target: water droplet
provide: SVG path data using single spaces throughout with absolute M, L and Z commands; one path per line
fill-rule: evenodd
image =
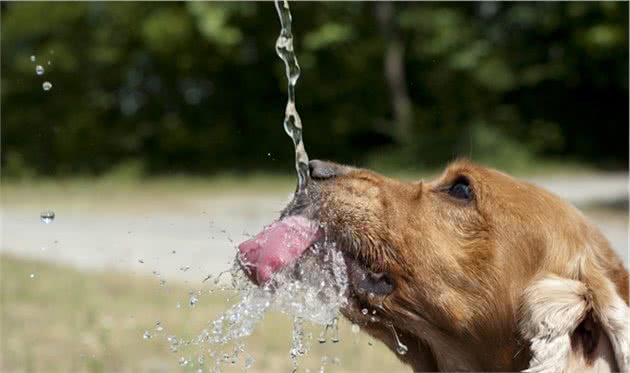
M 52 84 L 49 82 L 47 81 L 42 84 L 42 86 L 44 91 L 48 91 L 52 88 Z
M 143 339 L 150 339 L 152 337 L 150 333 L 148 332 L 150 331 L 145 331 L 143 335 Z
M 322 344 L 326 343 L 327 339 L 327 334 L 328 330 L 331 326 L 331 324 L 326 324 L 319 337 L 318 341 L 321 345 Z
M 162 288 L 165 284 L 167 282 L 163 279 L 161 279 L 160 281 L 160 285 Z
M 47 65 L 51 65 L 51 61 L 47 61 Z
M 334 343 L 338 343 L 339 341 L 338 321 L 338 319 L 336 316 L 333 320 L 332 326 L 333 334 L 331 338 L 331 341 Z
M 407 353 L 408 349 L 406 345 L 400 344 L 402 345 L 398 345 L 396 349 L 397 353 L 401 355 L 405 355 Z
M 172 252 L 172 254 L 176 254 L 176 250 L 172 250 L 171 254 Z
M 140 264 L 144 264 L 144 260 L 143 259 L 139 259 L 138 261 Z
M 44 74 L 45 70 L 44 69 L 41 65 L 37 65 L 35 69 L 36 73 L 36 74 L 40 76 Z
M 181 308 L 181 304 L 179 303 L 177 303 L 176 306 L 177 309 Z
M 198 302 L 198 298 L 194 295 L 192 295 L 189 301 L 189 305 L 192 307 L 194 307 Z
M 184 366 L 188 365 L 189 361 L 185 358 L 184 357 L 180 357 L 179 361 L 179 365 L 183 367 Z
M 48 224 L 52 223 L 55 218 L 55 213 L 52 211 L 45 211 L 40 214 L 40 219 L 43 223 Z
M 180 267 L 180 271 L 183 271 L 184 272 L 189 270 L 190 268 L 190 266 L 189 265 L 185 265 L 187 266 Z
M 267 153 L 267 156 L 270 157 L 271 155 L 271 153 Z
M 368 312 L 367 308 L 363 308 L 361 311 L 361 312 L 363 315 L 367 315 L 368 313 Z
M 351 329 L 352 333 L 359 333 L 360 329 L 359 325 L 355 324 L 352 324 Z
M 247 356 L 249 357 L 246 357 L 244 363 L 244 367 L 247 369 L 251 368 L 255 359 L 251 356 Z
M 36 57 L 33 55 L 30 56 L 30 61 L 33 62 L 37 61 L 36 60 Z
M 32 279 L 36 276 L 34 275 L 36 274 L 32 273 L 28 276 Z
M 408 347 L 404 344 L 403 344 L 399 338 L 397 333 L 392 323 L 388 321 L 387 325 L 390 329 L 392 332 L 395 339 L 396 345 L 396 352 L 401 355 L 405 355 L 408 351 Z

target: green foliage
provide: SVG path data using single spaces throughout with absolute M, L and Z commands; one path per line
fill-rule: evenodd
M 395 3 L 392 21 L 397 34 L 386 36 L 380 24 L 375 3 L 292 3 L 295 45 L 303 71 L 297 86 L 298 107 L 304 123 L 306 146 L 312 158 L 333 159 L 342 162 L 403 168 L 430 168 L 462 155 L 508 168 L 547 157 L 606 166 L 628 167 L 628 2 L 576 3 Z M 119 173 L 160 174 L 173 172 L 204 174 L 231 170 L 292 170 L 292 146 L 282 129 L 286 85 L 283 66 L 273 50 L 280 25 L 272 3 L 61 3 L 2 3 L 2 175 L 7 176 L 59 175 Z M 401 134 L 396 127 L 396 114 L 384 68 L 385 52 L 392 37 L 403 46 L 405 84 L 413 121 Z M 34 73 L 36 63 L 47 69 L 42 77 Z M 41 89 L 45 79 L 54 85 L 48 93 Z

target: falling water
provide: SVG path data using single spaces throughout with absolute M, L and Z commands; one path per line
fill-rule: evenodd
M 298 179 L 296 194 L 306 193 L 306 187 L 309 179 L 308 156 L 304 147 L 302 123 L 296 108 L 295 99 L 295 86 L 300 74 L 300 68 L 294 51 L 292 29 L 291 31 L 292 19 L 287 0 L 280 1 L 275 0 L 275 5 L 281 24 L 281 32 L 276 42 L 276 52 L 285 64 L 286 75 L 288 83 L 288 99 L 285 111 L 284 126 L 285 132 L 290 136 L 293 141 L 295 150 L 295 163 Z

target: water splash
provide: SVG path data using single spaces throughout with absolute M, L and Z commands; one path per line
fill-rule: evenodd
M 213 341 L 221 344 L 250 335 L 255 325 L 263 316 L 268 309 L 274 309 L 302 320 L 307 320 L 324 325 L 334 324 L 338 313 L 338 309 L 346 304 L 347 279 L 337 274 L 346 272 L 344 257 L 333 244 L 315 244 L 301 260 L 299 264 L 286 268 L 275 275 L 271 281 L 261 287 L 256 286 L 250 283 L 239 269 L 232 271 L 233 285 L 240 290 L 241 300 L 218 319 L 213 322 L 214 326 L 213 334 L 219 337 Z
M 328 325 L 332 332 L 331 341 L 338 341 L 337 318 L 339 308 L 346 304 L 347 283 L 345 262 L 342 254 L 333 243 L 322 242 L 313 246 L 301 259 L 298 265 L 290 266 L 275 274 L 273 278 L 262 287 L 253 285 L 235 262 L 231 270 L 215 276 L 210 282 L 211 287 L 208 292 L 225 291 L 236 292 L 240 299 L 227 310 L 211 321 L 207 325 L 197 336 L 191 339 L 181 338 L 171 333 L 158 321 L 151 332 L 154 341 L 159 335 L 166 339 L 171 351 L 185 354 L 187 349 L 193 347 L 200 348 L 195 356 L 185 356 L 188 368 L 199 367 L 198 357 L 204 360 L 204 370 L 219 371 L 223 365 L 233 365 L 239 363 L 246 369 L 253 364 L 253 357 L 244 354 L 246 338 L 252 334 L 258 324 L 271 309 L 293 317 L 293 331 L 292 344 L 289 354 L 293 368 L 297 370 L 299 359 L 309 351 L 312 334 L 305 332 L 305 322 L 312 322 L 323 325 Z M 204 292 L 189 292 L 191 306 L 199 300 Z M 225 281 L 224 274 L 231 276 L 231 281 Z
M 295 86 L 300 74 L 300 68 L 294 51 L 292 29 L 292 18 L 287 0 L 280 1 L 275 0 L 275 5 L 281 24 L 281 31 L 276 43 L 275 49 L 278 56 L 284 61 L 285 67 L 285 71 L 288 83 L 288 98 L 285 111 L 284 126 L 285 132 L 290 136 L 293 141 L 295 150 L 295 163 L 298 179 L 296 194 L 306 193 L 306 188 L 309 178 L 308 156 L 306 152 L 303 140 L 303 130 L 301 120 L 296 108 L 295 97 Z
M 49 82 L 47 81 L 42 84 L 42 87 L 44 91 L 48 91 L 52 88 L 52 84 Z

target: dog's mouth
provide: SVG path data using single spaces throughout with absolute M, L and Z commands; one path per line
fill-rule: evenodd
M 322 230 L 317 223 L 301 215 L 293 215 L 281 219 L 271 224 L 254 237 L 240 244 L 238 258 L 241 266 L 252 282 L 260 286 L 269 281 L 275 273 L 296 262 L 322 235 Z
M 356 313 L 368 308 L 375 303 L 379 304 L 388 295 L 394 291 L 395 283 L 388 273 L 372 271 L 370 267 L 361 257 L 361 248 L 349 243 L 342 238 L 344 227 L 335 227 L 325 224 L 306 215 L 319 215 L 313 213 L 314 205 L 306 206 L 304 204 L 298 209 L 294 200 L 280 218 L 252 238 L 240 244 L 238 250 L 238 258 L 240 265 L 251 281 L 260 286 L 269 283 L 275 274 L 288 267 L 295 266 L 299 267 L 302 258 L 313 252 L 312 248 L 330 247 L 326 243 L 334 243 L 334 250 L 338 250 L 342 253 L 346 266 L 348 306 Z

